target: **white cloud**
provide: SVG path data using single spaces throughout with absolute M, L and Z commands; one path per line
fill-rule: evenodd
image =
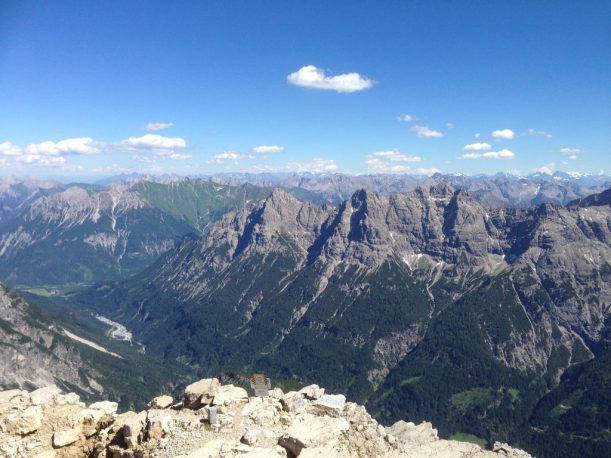
M 280 153 L 284 151 L 284 147 L 275 145 L 263 145 L 252 148 L 253 153 L 258 154 L 273 154 Z
M 464 146 L 464 150 L 471 151 L 487 151 L 491 149 L 492 148 L 490 144 L 483 142 L 476 142 L 478 143 L 474 143 L 468 144 Z
M 493 138 L 502 139 L 511 139 L 515 138 L 515 133 L 513 130 L 509 129 L 503 129 L 501 130 L 496 130 L 492 132 L 492 136 Z
M 64 165 L 66 161 L 65 157 L 61 156 L 49 156 L 37 154 L 31 154 L 27 153 L 16 157 L 15 160 L 21 162 L 32 165 L 47 166 L 53 167 L 58 166 Z
M 95 167 L 91 169 L 92 172 L 98 174 L 114 174 L 125 173 L 129 171 L 129 170 L 119 164 L 113 163 L 113 164 L 106 166 L 99 167 Z
M 414 115 L 406 114 L 402 114 L 397 117 L 398 122 L 399 121 L 404 122 L 411 122 L 417 119 Z
M 181 160 L 188 159 L 192 157 L 191 155 L 177 153 L 173 151 L 169 150 L 171 151 L 158 151 L 154 154 L 165 159 L 177 160 Z
M 429 168 L 418 168 L 414 171 L 418 174 L 423 175 L 428 175 L 428 176 L 432 175 L 436 173 L 441 173 L 441 170 L 433 167 Z
M 373 158 L 366 161 L 369 171 L 377 173 L 388 173 L 397 174 L 410 173 L 411 169 L 408 165 L 394 164 L 381 160 L 382 159 Z
M 459 157 L 462 159 L 513 159 L 516 157 L 514 153 L 507 149 L 503 149 L 498 151 L 490 151 L 483 153 L 465 153 Z
M 571 154 L 573 155 L 568 156 L 568 159 L 572 160 L 576 160 L 577 159 L 577 155 L 575 154 Z
M 411 155 L 402 153 L 397 150 L 390 150 L 386 151 L 381 151 L 372 153 L 368 155 L 368 158 L 382 158 L 386 160 L 397 162 L 419 162 L 423 159 L 419 156 Z
M 187 145 L 185 140 L 180 137 L 166 137 L 156 134 L 147 134 L 139 137 L 131 137 L 121 142 L 121 145 L 132 148 L 143 149 L 179 149 L 186 148 Z
M 449 129 L 453 129 L 454 127 L 454 123 L 450 122 L 448 122 L 447 121 L 446 126 Z
M 174 126 L 174 123 L 168 122 L 170 123 L 160 122 L 150 122 L 145 126 L 146 130 L 153 131 L 157 131 L 166 129 L 170 128 Z
M 297 172 L 308 172 L 317 173 L 332 172 L 336 171 L 338 167 L 337 163 L 333 160 L 329 160 L 322 158 L 314 158 L 310 160 L 303 162 L 291 162 L 286 165 L 286 169 Z
M 574 155 L 581 154 L 583 151 L 577 148 L 574 148 L 564 147 L 560 149 L 559 152 L 564 155 Z
M 367 155 L 366 163 L 370 172 L 379 173 L 389 173 L 394 174 L 415 173 L 408 165 L 400 163 L 411 162 L 418 162 L 423 161 L 421 157 L 416 155 L 404 154 L 396 150 L 389 150 L 387 151 L 379 151 Z M 416 170 L 417 173 L 424 174 L 432 169 L 426 169 L 422 168 Z
M 551 175 L 555 172 L 556 166 L 555 162 L 551 162 L 539 168 L 534 169 L 535 172 L 543 173 Z
M 416 125 L 411 128 L 411 131 L 415 132 L 418 136 L 418 137 L 425 138 L 438 138 L 443 137 L 443 133 L 442 132 L 430 129 L 428 126 L 424 126 Z
M 36 144 L 30 144 L 26 146 L 25 151 L 26 153 L 31 155 L 52 156 L 56 156 L 69 154 L 90 155 L 99 153 L 100 149 L 98 144 L 90 137 L 81 137 L 79 138 L 71 138 L 63 140 L 57 142 L 47 141 Z
M 147 156 L 139 155 L 132 155 L 131 158 L 136 161 L 138 162 L 145 163 L 155 163 L 157 162 L 156 158 Z
M 481 134 L 479 133 L 475 133 L 475 138 L 480 138 Z
M 30 165 L 49 166 L 63 166 L 66 161 L 65 155 L 91 155 L 99 153 L 103 144 L 96 142 L 91 138 L 87 137 L 81 137 L 79 138 L 71 138 L 58 141 L 46 141 L 39 143 L 30 144 L 23 148 L 8 141 L 0 144 L 0 154 L 11 157 L 17 162 Z
M 292 73 L 287 76 L 287 83 L 302 87 L 350 93 L 367 89 L 373 86 L 374 81 L 354 72 L 332 76 L 327 76 L 324 70 L 312 65 L 307 65 Z
M 12 143 L 8 141 L 4 141 L 6 142 L 0 143 L 0 154 L 11 156 L 15 156 L 21 154 L 22 150 L 19 146 Z
M 232 151 L 225 151 L 214 155 L 208 162 L 211 163 L 216 163 L 220 164 L 229 161 L 237 161 L 243 159 L 255 159 L 256 157 L 252 155 L 247 155 L 243 153 Z
M 552 138 L 552 135 L 544 131 L 534 130 L 536 129 L 530 128 L 525 132 L 525 135 L 536 136 L 541 136 L 547 138 Z

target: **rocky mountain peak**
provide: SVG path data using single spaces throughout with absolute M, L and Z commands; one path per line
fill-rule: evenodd
M 286 393 L 276 387 L 264 398 L 249 397 L 246 389 L 232 385 L 221 385 L 217 379 L 203 379 L 186 387 L 181 400 L 176 400 L 168 395 L 158 396 L 151 401 L 146 411 L 117 413 L 117 402 L 103 401 L 85 405 L 75 393 L 65 393 L 53 385 L 30 392 L 17 390 L 0 391 L 0 454 L 16 458 L 31 457 L 139 457 L 143 456 L 193 458 L 239 458 L 333 457 L 337 458 L 427 456 L 491 458 L 530 458 L 529 453 L 496 442 L 491 452 L 471 443 L 439 439 L 437 432 L 430 423 L 424 422 L 418 425 L 401 420 L 386 428 L 371 417 L 364 407 L 346 400 L 345 396 L 326 394 L 324 388 L 314 385 Z

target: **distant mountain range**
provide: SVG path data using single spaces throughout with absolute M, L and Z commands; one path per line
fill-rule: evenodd
M 167 184 L 142 181 L 129 186 L 116 185 L 106 186 L 77 184 L 36 187 L 18 183 L 1 187 L 0 198 L 5 209 L 0 225 L 0 280 L 16 285 L 57 285 L 90 283 L 128 277 L 148 266 L 184 236 L 199 234 L 211 223 L 228 211 L 238 209 L 268 195 L 271 190 L 245 185 L 237 187 L 220 185 L 206 181 L 184 180 Z
M 413 190 L 417 187 L 444 184 L 466 191 L 485 208 L 522 207 L 547 202 L 561 204 L 604 190 L 611 185 L 611 178 L 604 176 L 579 176 L 557 173 L 553 175 L 538 174 L 523 178 L 504 174 L 471 177 L 439 174 L 429 177 L 382 175 L 359 176 L 336 174 L 221 174 L 199 179 L 187 179 L 176 176 L 146 177 L 135 175 L 120 176 L 105 180 L 103 184 L 63 184 L 50 181 L 6 178 L 0 179 L 0 280 L 17 285 L 59 285 L 89 283 L 125 278 L 146 268 L 183 237 L 204 232 L 227 212 L 257 205 L 276 187 L 283 188 L 301 201 L 338 205 L 360 188 L 386 196 Z
M 611 440 L 604 427 L 609 418 L 609 399 L 604 389 L 576 392 L 575 377 L 608 378 L 610 371 L 598 362 L 605 359 L 610 338 L 611 284 L 611 190 L 562 205 L 546 202 L 526 208 L 492 208 L 481 203 L 487 195 L 452 188 L 439 176 L 429 179 L 436 183 L 388 196 L 360 189 L 338 206 L 301 202 L 285 191 L 275 190 L 263 203 L 224 216 L 200 238 L 183 240 L 150 268 L 124 282 L 102 285 L 72 297 L 84 309 L 107 315 L 127 326 L 151 352 L 210 372 L 231 371 L 242 373 L 263 369 L 277 377 L 319 381 L 366 404 L 385 422 L 401 418 L 434 420 L 444 435 L 472 434 L 489 441 L 508 440 L 544 456 L 551 456 L 544 446 L 553 436 L 558 456 L 573 456 L 578 451 L 590 454 Z M 562 188 L 565 201 L 579 188 L 571 178 L 548 177 L 537 184 L 531 179 L 499 177 L 483 181 L 455 176 L 472 186 L 501 182 L 513 186 Z M 574 423 L 558 425 L 557 416 L 576 411 L 583 396 L 592 408 L 578 410 L 592 428 L 585 437 Z

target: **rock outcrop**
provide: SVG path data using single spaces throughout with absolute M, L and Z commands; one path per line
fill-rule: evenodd
M 323 457 L 501 457 L 528 458 L 530 454 L 501 443 L 496 443 L 492 452 L 473 444 L 440 439 L 430 423 L 415 424 L 401 421 L 385 428 L 369 415 L 364 407 L 344 400 L 344 396 L 324 394 L 324 390 L 314 385 L 297 392 L 284 393 L 278 388 L 271 390 L 268 398 L 248 398 L 244 389 L 230 385 L 221 386 L 217 379 L 204 379 L 190 386 L 185 392 L 182 403 L 174 404 L 168 395 L 155 398 L 147 411 L 117 413 L 117 403 L 105 401 L 86 405 L 73 393 L 62 393 L 55 385 L 31 392 L 14 390 L 0 392 L 0 457 L 103 457 L 122 458 L 155 456 L 160 457 L 203 458 L 214 457 L 298 457 L 302 458 Z

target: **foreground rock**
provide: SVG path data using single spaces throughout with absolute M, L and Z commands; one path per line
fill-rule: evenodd
M 222 386 L 217 379 L 205 379 L 188 386 L 183 396 L 183 406 L 174 405 L 171 396 L 161 396 L 152 400 L 147 411 L 117 414 L 117 403 L 105 401 L 85 406 L 74 393 L 64 394 L 55 385 L 32 392 L 17 390 L 0 392 L 0 457 L 110 457 L 114 458 L 155 457 L 205 458 L 212 457 L 268 458 L 359 457 L 501 457 L 526 458 L 531 455 L 504 444 L 496 443 L 493 451 L 486 451 L 473 444 L 439 439 L 436 431 L 430 423 L 414 424 L 402 420 L 387 428 L 378 424 L 362 406 L 346 401 L 344 396 L 325 394 L 324 390 L 314 385 L 297 392 L 284 393 L 278 389 L 271 390 L 269 399 L 248 398 L 245 389 L 231 385 Z

